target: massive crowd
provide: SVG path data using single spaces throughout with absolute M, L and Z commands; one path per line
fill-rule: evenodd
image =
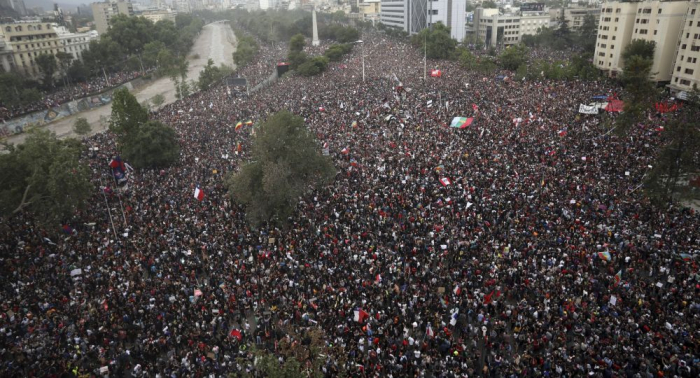
M 49 93 L 42 93 L 42 100 L 33 103 L 12 107 L 7 107 L 0 103 L 0 122 L 6 121 L 32 112 L 44 110 L 75 100 L 91 95 L 97 94 L 111 87 L 117 86 L 141 76 L 142 71 L 119 71 L 105 76 L 97 76 L 83 82 L 79 82 L 72 85 L 63 86 L 56 90 Z
M 700 279 L 697 262 L 700 218 L 693 210 L 674 206 L 654 208 L 638 189 L 660 143 L 659 119 L 635 127 L 627 138 L 608 133 L 600 120 L 611 115 L 578 115 L 578 105 L 617 89 L 607 82 L 568 82 L 496 80 L 509 72 L 486 74 L 464 71 L 455 62 L 429 61 L 428 66 L 442 70 L 442 77 L 424 79 L 422 55 L 412 47 L 379 34 L 363 35 L 366 77 L 363 83 L 360 48 L 318 78 L 289 77 L 248 97 L 230 97 L 225 84 L 164 107 L 155 117 L 177 129 L 182 148 L 180 163 L 168 169 L 131 172 L 125 188 L 116 188 L 107 164 L 118 152 L 112 134 L 98 134 L 86 142 L 99 151 L 86 157 L 92 167 L 96 189 L 90 208 L 74 219 L 60 238 L 46 234 L 21 216 L 2 227 L 0 317 L 0 376 L 59 376 L 63 373 L 145 377 L 198 377 L 241 376 L 256 372 L 256 353 L 265 350 L 281 360 L 298 356 L 303 370 L 319 364 L 328 378 L 344 370 L 350 377 L 663 377 L 700 376 Z M 235 132 L 237 121 L 259 121 L 282 108 L 302 116 L 333 159 L 338 172 L 334 183 L 301 199 L 288 229 L 249 228 L 243 210 L 227 194 L 223 179 L 247 160 L 252 137 L 250 126 Z M 240 72 L 256 83 L 269 74 L 261 60 Z M 455 116 L 475 118 L 470 126 L 460 130 L 447 126 Z M 192 197 L 196 185 L 206 193 L 202 202 Z M 311 348 L 321 334 L 322 348 Z

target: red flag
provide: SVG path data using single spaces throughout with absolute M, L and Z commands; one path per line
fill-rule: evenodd
M 485 296 L 484 297 L 484 305 L 487 305 L 492 302 L 492 297 L 494 293 L 494 291 L 491 292 L 491 293 Z
M 240 331 L 236 329 L 232 329 L 234 330 L 231 330 L 230 335 L 231 337 L 235 337 L 238 341 L 241 341 L 242 339 L 242 335 Z

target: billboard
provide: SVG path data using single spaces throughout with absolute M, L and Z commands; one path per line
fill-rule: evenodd
M 523 12 L 528 11 L 544 11 L 544 3 L 523 3 L 525 4 L 521 4 L 520 10 Z

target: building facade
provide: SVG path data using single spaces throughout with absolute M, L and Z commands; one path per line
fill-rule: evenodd
M 578 30 L 583 24 L 585 17 L 589 15 L 594 16 L 596 26 L 600 18 L 601 8 L 599 7 L 570 7 L 566 8 L 553 8 L 549 10 L 552 25 L 556 25 L 562 17 L 567 21 L 569 28 L 574 31 Z
M 623 2 L 616 1 L 603 3 L 598 29 L 594 59 L 594 64 L 610 76 L 616 77 L 622 72 L 624 65 L 622 54 L 631 41 L 639 39 L 654 42 L 655 46 L 654 61 L 651 71 L 653 80 L 660 82 L 671 82 L 678 49 L 690 3 L 686 1 L 657 1 Z M 678 56 L 685 58 L 685 53 Z
M 684 98 L 683 92 L 688 92 L 692 91 L 694 86 L 700 86 L 700 3 L 696 0 L 690 2 L 684 18 L 683 27 L 678 43 L 670 87 L 671 93 L 679 95 L 679 97 Z
M 381 8 L 380 19 L 383 24 L 406 31 L 412 35 L 419 32 L 428 26 L 427 15 L 428 17 L 428 1 L 424 0 L 381 0 Z
M 120 14 L 130 16 L 134 15 L 133 7 L 130 1 L 118 1 L 111 1 L 99 3 L 92 3 L 91 6 L 93 13 L 96 29 L 100 35 L 103 34 L 109 30 L 110 19 Z
M 459 42 L 463 41 L 465 36 L 466 20 L 466 0 L 435 0 L 429 2 L 428 9 L 428 25 L 431 25 L 440 22 L 451 29 L 451 37 L 455 39 Z
M 82 55 L 84 51 L 89 49 L 90 41 L 98 39 L 98 33 L 94 30 L 83 33 L 73 33 L 63 26 L 58 26 L 54 24 L 53 27 L 57 34 L 63 51 L 72 55 L 74 60 L 82 60 Z
M 475 10 L 473 20 L 473 30 L 478 39 L 487 46 L 493 47 L 514 45 L 520 43 L 522 35 L 535 35 L 542 27 L 549 27 L 551 18 L 549 14 L 543 11 L 539 12 L 527 12 L 501 13 L 498 8 L 486 9 L 480 7 Z
M 174 22 L 176 17 L 177 13 L 169 9 L 164 9 L 166 10 L 146 11 L 142 12 L 136 16 L 143 17 L 150 20 L 154 23 L 157 23 L 158 21 L 167 20 Z
M 35 60 L 37 56 L 46 53 L 54 55 L 58 52 L 63 50 L 56 32 L 51 23 L 45 23 L 38 21 L 17 22 L 9 24 L 0 24 L 0 33 L 5 44 L 4 60 L 10 60 L 2 67 L 8 66 L 17 71 L 25 75 L 33 77 L 39 75 L 39 70 Z

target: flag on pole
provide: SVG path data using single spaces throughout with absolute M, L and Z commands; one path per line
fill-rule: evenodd
M 616 286 L 620 283 L 622 274 L 622 270 L 619 270 L 617 274 L 614 277 L 614 286 Z
M 458 285 L 457 284 L 453 290 L 453 293 L 458 296 L 461 294 L 462 290 L 460 286 Z
M 599 252 L 598 255 L 602 260 L 609 261 L 611 260 L 611 254 L 608 252 Z
M 484 305 L 487 305 L 492 302 L 492 297 L 494 293 L 494 291 L 493 291 L 489 294 L 484 296 Z
M 431 77 L 441 77 L 442 73 L 441 70 L 433 69 L 430 73 Z
M 253 125 L 253 121 L 251 120 L 249 120 L 245 122 L 245 126 L 246 125 L 250 126 Z
M 561 137 L 562 137 L 566 136 L 567 132 L 567 128 L 566 127 L 558 131 L 558 135 Z
M 445 186 L 451 185 L 452 182 L 451 181 L 449 178 L 443 177 L 444 178 L 440 178 L 439 180 L 442 185 Z
M 434 338 L 435 335 L 433 330 L 429 322 L 426 329 L 426 333 L 427 337 L 432 338 Z
M 341 152 L 343 154 L 347 155 L 349 153 L 349 149 L 346 147 L 342 149 Z
M 241 129 L 243 125 L 243 123 L 242 122 L 238 122 L 235 126 L 235 130 L 237 131 Z
M 369 314 L 361 309 L 358 309 L 354 311 L 354 321 L 361 323 L 365 321 L 368 317 L 369 319 Z
M 194 198 L 195 198 L 200 201 L 202 201 L 204 197 L 204 192 L 197 186 L 194 192 Z

